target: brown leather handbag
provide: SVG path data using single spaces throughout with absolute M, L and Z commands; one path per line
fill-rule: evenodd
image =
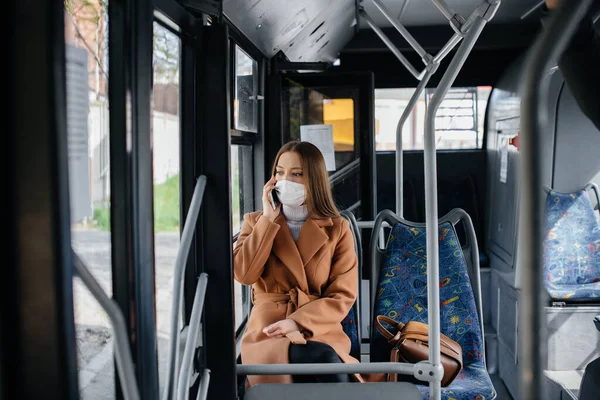
M 416 363 L 424 360 L 428 360 L 428 325 L 417 321 L 410 321 L 406 324 L 396 322 L 392 319 L 385 316 L 377 316 L 376 321 L 376 328 L 388 341 L 392 346 L 390 357 L 390 362 L 397 362 Z M 456 342 L 441 333 L 440 335 L 441 362 L 444 370 L 444 374 L 441 384 L 444 387 L 448 386 L 456 377 L 462 368 L 462 347 Z M 397 331 L 394 335 L 384 327 L 381 322 L 394 326 L 396 326 Z M 396 382 L 399 378 L 395 372 L 388 374 L 388 381 Z

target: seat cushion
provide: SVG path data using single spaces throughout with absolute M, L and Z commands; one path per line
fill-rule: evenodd
M 454 228 L 450 223 L 444 223 L 439 226 L 440 294 L 440 310 L 441 332 L 461 345 L 463 353 L 463 370 L 459 376 L 449 387 L 444 389 L 448 399 L 472 399 L 478 397 L 488 399 L 495 397 L 495 390 L 485 368 L 483 341 L 475 300 L 467 271 L 467 264 Z M 395 225 L 391 233 L 380 273 L 374 315 L 385 315 L 397 321 L 406 323 L 412 320 L 428 323 L 427 309 L 428 303 L 427 290 L 426 236 L 424 227 L 415 228 L 400 223 Z M 373 330 L 371 362 L 389 361 L 390 347 L 379 331 Z M 428 390 L 425 385 L 417 385 L 425 394 Z
M 562 193 L 551 191 L 547 197 L 546 222 L 546 235 L 544 241 L 544 281 L 546 289 L 553 299 L 571 299 L 575 300 L 600 298 L 600 223 L 586 190 L 573 193 Z
M 448 387 L 442 389 L 442 400 L 451 400 L 484 399 L 488 400 L 496 398 L 496 391 L 485 367 L 477 364 L 470 364 L 462 369 L 460 373 Z M 422 393 L 425 399 L 429 399 L 429 387 L 425 385 L 420 384 L 416 386 Z
M 344 331 L 351 341 L 351 346 L 350 355 L 356 358 L 360 361 L 360 339 L 358 336 L 358 332 L 357 325 L 355 317 L 355 311 L 353 307 L 348 314 L 342 322 L 342 326 Z

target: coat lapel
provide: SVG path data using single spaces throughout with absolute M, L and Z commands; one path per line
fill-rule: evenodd
M 307 291 L 308 287 L 307 278 L 304 269 L 303 262 L 296 244 L 290 232 L 286 220 L 281 213 L 275 220 L 274 222 L 278 224 L 280 228 L 274 240 L 272 251 L 290 271 L 300 287 L 303 291 Z
M 308 219 L 303 225 L 296 243 L 304 268 L 308 263 L 319 250 L 326 243 L 329 238 L 321 227 L 333 225 L 332 219 L 329 218 L 325 219 Z

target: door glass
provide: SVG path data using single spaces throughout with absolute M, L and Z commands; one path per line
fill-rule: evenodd
M 156 289 L 157 331 L 159 363 L 159 377 L 161 392 L 165 381 L 166 363 L 168 356 L 168 343 L 170 332 L 171 311 L 173 296 L 173 288 L 174 268 L 180 241 L 180 128 L 181 124 L 179 108 L 180 93 L 179 82 L 181 42 L 179 36 L 154 21 L 153 56 L 153 90 L 152 121 L 154 194 L 154 218 L 156 273 L 155 283 Z
M 243 221 L 243 215 L 254 211 L 253 170 L 253 155 L 252 146 L 244 145 L 231 145 L 231 179 L 232 223 L 232 231 L 236 236 L 240 231 Z M 249 292 L 250 286 L 244 286 L 234 280 L 235 310 L 235 326 L 237 330 L 249 313 Z
M 341 211 L 350 207 L 359 218 L 362 214 L 360 207 L 361 188 L 359 163 L 352 163 L 359 158 L 359 125 L 358 103 L 359 89 L 355 87 L 305 87 L 290 79 L 284 79 L 282 117 L 284 140 L 302 139 L 302 127 L 308 125 L 326 125 L 325 133 L 330 129 L 333 141 L 335 170 L 329 171 L 335 203 Z
M 110 203 L 109 127 L 107 38 L 108 14 L 105 2 L 70 0 L 65 2 L 65 25 L 68 153 L 72 246 L 110 298 L 112 294 Z M 76 331 L 80 398 L 85 399 L 115 399 L 114 374 L 114 338 L 112 326 L 107 315 L 80 280 L 75 278 L 73 288 Z
M 253 168 L 252 147 L 245 145 L 231 145 L 231 167 L 232 223 L 232 231 L 235 236 L 240 230 L 244 214 L 254 211 L 253 173 Z
M 283 91 L 283 110 L 284 114 L 283 123 L 284 141 L 296 139 L 302 139 L 302 125 L 327 125 L 331 126 L 335 156 L 335 171 L 342 169 L 350 163 L 358 158 L 358 140 L 359 130 L 357 106 L 358 98 L 358 88 L 323 87 L 319 88 L 307 88 L 287 79 Z

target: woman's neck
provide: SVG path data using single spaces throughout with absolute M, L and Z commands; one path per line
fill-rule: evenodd
M 297 241 L 302 227 L 304 223 L 308 217 L 308 212 L 307 208 L 303 206 L 297 207 L 292 207 L 283 205 L 282 211 L 287 223 L 289 229 L 294 241 Z
M 303 222 L 308 219 L 308 211 L 306 207 L 302 206 L 297 207 L 282 205 L 282 211 L 286 220 L 288 221 Z

